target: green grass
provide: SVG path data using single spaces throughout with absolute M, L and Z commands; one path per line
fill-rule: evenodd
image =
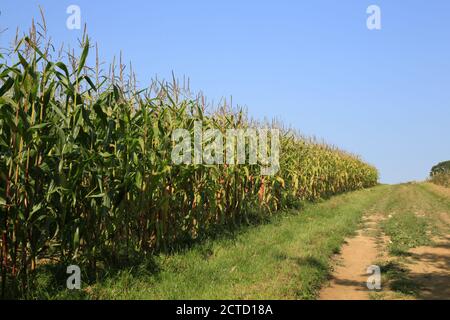
M 392 242 L 389 246 L 390 253 L 396 255 L 405 255 L 409 249 L 419 246 L 430 244 L 430 238 L 428 234 L 429 224 L 426 218 L 418 217 L 413 213 L 409 212 L 402 212 L 383 222 L 382 227 L 384 231 L 390 238 Z
M 375 214 L 384 216 L 377 229 L 389 236 L 392 243 L 388 246 L 391 256 L 387 261 L 374 261 L 382 270 L 383 283 L 391 290 L 387 297 L 385 292 L 371 293 L 371 299 L 407 299 L 417 297 L 420 289 L 410 276 L 408 266 L 408 250 L 413 247 L 432 244 L 432 238 L 438 231 L 442 234 L 448 234 L 448 226 L 441 221 L 442 213 L 450 210 L 450 201 L 445 197 L 434 193 L 431 184 L 406 184 L 393 186 L 382 185 L 374 188 L 340 195 L 316 204 L 307 204 L 303 209 L 285 211 L 257 224 L 242 226 L 237 229 L 219 230 L 212 238 L 210 234 L 202 240 L 169 254 L 161 254 L 146 260 L 136 260 L 118 270 L 106 265 L 98 281 L 83 284 L 83 290 L 70 292 L 64 289 L 66 275 L 63 269 L 49 265 L 38 276 L 38 291 L 34 292 L 33 298 L 56 299 L 292 299 L 314 299 L 331 272 L 331 257 L 340 250 L 344 240 L 360 227 L 363 214 Z
M 382 269 L 382 281 L 389 288 L 389 292 L 379 292 L 371 294 L 371 299 L 403 299 L 420 298 L 421 288 L 411 275 L 408 266 L 411 262 L 410 257 L 410 249 L 421 246 L 432 246 L 434 237 L 448 234 L 450 228 L 442 216 L 450 211 L 450 198 L 434 193 L 432 184 L 422 183 L 409 183 L 392 187 L 389 193 L 385 195 L 384 201 L 377 204 L 376 211 L 382 213 L 385 218 L 380 224 L 380 231 L 389 237 L 390 242 L 387 248 L 390 255 L 387 260 L 375 262 Z
M 382 283 L 387 284 L 391 292 L 389 299 L 398 299 L 400 300 L 409 299 L 413 297 L 417 297 L 420 289 L 420 286 L 411 279 L 409 275 L 409 269 L 405 267 L 404 263 L 397 260 L 392 260 L 388 261 L 383 261 L 374 263 L 381 267 Z M 386 292 L 371 292 L 370 295 L 370 299 L 375 300 L 382 300 L 387 299 Z
M 429 199 L 432 206 L 433 212 L 438 211 L 446 211 L 450 210 L 450 189 L 435 185 L 431 183 L 424 183 L 419 185 L 422 191 Z
M 411 295 L 416 296 L 419 289 L 419 286 L 413 281 L 408 277 L 409 270 L 397 261 L 390 261 L 381 265 L 380 265 L 382 273 L 390 284 L 390 288 L 395 292 L 405 295 Z
M 381 230 L 389 237 L 391 242 L 388 249 L 391 254 L 397 256 L 408 255 L 408 250 L 420 246 L 432 244 L 431 237 L 438 232 L 436 227 L 438 218 L 436 214 L 442 208 L 441 204 L 436 202 L 436 195 L 428 190 L 421 184 L 404 184 L 396 186 L 388 196 L 388 199 L 383 207 L 377 209 L 385 215 L 385 219 L 381 224 Z
M 379 186 L 374 188 L 334 197 L 321 203 L 309 205 L 302 211 L 290 211 L 272 218 L 270 222 L 262 225 L 244 228 L 237 232 L 223 235 L 214 240 L 208 240 L 189 249 L 169 255 L 160 255 L 154 258 L 149 267 L 144 265 L 119 271 L 90 286 L 84 286 L 83 294 L 77 293 L 74 297 L 70 292 L 60 291 L 51 298 L 132 299 L 313 299 L 330 272 L 330 258 L 338 252 L 345 238 L 353 233 L 358 226 L 365 210 L 381 198 L 387 187 Z

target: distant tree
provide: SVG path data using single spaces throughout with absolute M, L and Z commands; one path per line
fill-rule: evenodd
M 438 174 L 445 173 L 450 173 L 450 161 L 444 161 L 446 162 L 442 162 L 432 167 L 431 171 L 430 176 L 434 176 Z

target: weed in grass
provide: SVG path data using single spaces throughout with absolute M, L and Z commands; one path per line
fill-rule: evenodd
M 420 288 L 415 282 L 408 277 L 409 271 L 399 262 L 390 261 L 379 264 L 383 276 L 385 277 L 384 282 L 388 283 L 391 290 L 397 293 L 404 295 L 416 296 Z
M 429 233 L 429 223 L 427 217 L 421 217 L 409 212 L 399 213 L 394 215 L 382 222 L 382 228 L 386 235 L 390 237 L 391 242 L 389 245 L 389 250 L 391 254 L 399 256 L 402 255 L 408 255 L 408 250 L 415 247 L 425 245 L 429 245 L 431 241 Z

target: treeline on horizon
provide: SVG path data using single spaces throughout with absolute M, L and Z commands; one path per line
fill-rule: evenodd
M 432 167 L 430 174 L 430 181 L 436 184 L 441 185 L 446 187 L 450 187 L 450 160 L 448 161 L 441 162 L 436 165 Z
M 341 193 L 377 185 L 378 171 L 356 156 L 329 145 L 305 137 L 277 123 L 261 123 L 250 119 L 243 110 L 233 110 L 226 102 L 218 108 L 208 109 L 202 96 L 191 96 L 177 83 L 155 82 L 150 88 L 139 90 L 132 72 L 126 77 L 120 62 L 118 73 L 114 64 L 107 75 L 101 74 L 98 62 L 93 68 L 85 65 L 90 47 L 88 37 L 81 39 L 82 54 L 77 58 L 73 54 L 52 60 L 52 47 L 33 26 L 29 35 L 17 41 L 14 50 L 0 58 L 0 247 L 2 297 L 26 297 L 33 287 L 34 274 L 41 265 L 55 263 L 80 265 L 90 274 L 95 275 L 99 265 L 116 265 L 138 256 L 169 252 L 206 234 L 218 226 L 234 226 L 255 219 L 263 219 L 281 210 L 298 206 L 302 201 L 313 201 Z M 194 121 L 201 121 L 204 129 L 212 128 L 220 130 L 269 127 L 281 129 L 280 169 L 274 176 L 261 176 L 259 165 L 242 164 L 238 165 L 174 165 L 170 157 L 173 144 L 171 134 L 174 129 L 183 128 L 193 131 Z

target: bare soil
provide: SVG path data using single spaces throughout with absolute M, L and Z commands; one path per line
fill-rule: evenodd
M 419 286 L 418 299 L 430 300 L 445 300 L 450 299 L 450 236 L 445 236 L 436 242 L 434 246 L 426 246 L 415 248 L 410 250 L 411 256 L 407 265 L 410 271 L 409 278 Z
M 356 300 L 379 299 L 393 299 L 450 300 L 450 234 L 449 230 L 450 214 L 448 207 L 437 205 L 435 199 L 425 198 L 424 193 L 419 193 L 422 198 L 417 199 L 408 195 L 406 191 L 411 190 L 408 186 L 391 199 L 394 199 L 399 196 L 411 206 L 411 211 L 421 216 L 426 216 L 434 219 L 440 233 L 433 237 L 433 243 L 428 246 L 423 246 L 410 249 L 406 257 L 393 257 L 388 252 L 389 238 L 381 232 L 380 223 L 383 219 L 388 219 L 396 214 L 396 210 L 389 209 L 385 204 L 379 204 L 375 211 L 380 208 L 383 212 L 376 213 L 372 210 L 366 212 L 364 224 L 355 237 L 349 238 L 343 246 L 340 254 L 334 258 L 335 264 L 329 283 L 322 288 L 319 295 L 320 300 Z M 382 291 L 370 291 L 365 284 L 368 278 L 367 268 L 380 262 L 399 262 L 406 275 L 407 282 L 415 287 L 414 293 L 405 293 L 390 287 L 390 283 L 382 283 Z M 428 184 L 425 186 L 434 193 L 450 200 L 450 189 Z M 420 189 L 414 189 L 416 193 Z M 390 200 L 384 200 L 387 204 Z
M 372 265 L 377 258 L 378 254 L 377 242 L 373 232 L 378 219 L 372 216 L 372 220 L 366 219 L 364 228 L 358 231 L 356 236 L 347 240 L 342 248 L 341 252 L 335 259 L 335 267 L 331 278 L 329 284 L 322 289 L 319 298 L 321 300 L 368 300 L 370 292 L 366 284 L 368 279 L 367 268 Z

